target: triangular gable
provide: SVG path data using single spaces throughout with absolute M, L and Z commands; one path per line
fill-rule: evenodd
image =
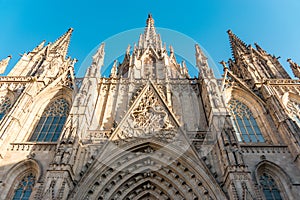
M 181 126 L 179 122 L 176 118 L 174 114 L 169 108 L 163 97 L 155 86 L 152 82 L 148 82 L 146 86 L 142 90 L 139 95 L 134 102 L 113 133 L 110 139 L 111 141 L 126 140 L 130 140 L 136 138 L 151 138 L 153 137 L 161 139 L 163 141 L 169 142 L 174 140 L 179 131 L 181 132 Z

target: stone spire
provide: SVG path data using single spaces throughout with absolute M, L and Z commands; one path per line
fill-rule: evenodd
M 243 79 L 251 88 L 257 83 L 263 82 L 267 79 L 272 79 L 276 78 L 283 79 L 289 79 L 290 77 L 279 62 L 277 58 L 269 54 L 264 50 L 257 44 L 255 42 L 256 49 L 249 45 L 248 46 L 240 39 L 234 34 L 229 30 L 226 32 L 228 33 L 231 47 L 233 56 L 233 60 L 229 58 L 229 62 L 228 62 L 230 70 L 234 74 L 239 78 Z
M 300 79 L 300 67 L 297 63 L 293 62 L 290 58 L 286 60 L 288 61 L 286 62 L 289 62 L 291 68 L 293 72 L 293 73 L 295 76 L 296 77 Z
M 144 32 L 144 34 L 141 34 L 140 37 L 138 44 L 138 47 L 141 49 L 145 49 L 150 46 L 151 46 L 155 49 L 159 49 L 162 48 L 162 43 L 160 37 L 160 35 L 156 33 L 156 30 L 154 24 L 154 19 L 153 19 L 151 14 L 148 14 L 148 17 L 146 21 L 146 26 Z
M 68 49 L 70 42 L 71 37 L 73 30 L 73 28 L 69 28 L 68 31 L 59 38 L 50 46 L 51 52 L 61 53 L 59 54 L 63 56 L 64 59 L 66 57 Z
M 229 36 L 230 43 L 232 52 L 233 55 L 235 60 L 239 59 L 241 54 L 248 52 L 248 49 L 245 43 L 239 38 L 234 34 L 233 33 L 231 30 L 228 30 L 227 32 Z
M 4 73 L 7 66 L 12 56 L 9 55 L 8 57 L 0 61 L 0 74 L 3 74 Z
M 159 34 L 157 34 L 154 25 L 154 20 L 150 13 L 146 21 L 146 26 L 144 32 L 140 35 L 139 39 L 138 44 L 133 46 L 133 50 L 131 52 L 131 46 L 129 45 L 126 51 L 123 61 L 117 65 L 113 67 L 111 77 L 124 78 L 129 78 L 130 80 L 137 79 L 153 79 L 180 78 L 189 78 L 188 69 L 184 63 L 179 64 L 176 59 L 175 53 L 172 46 L 170 46 L 170 52 L 168 55 L 168 51 L 166 48 L 166 44 L 163 48 L 161 39 Z
M 67 58 L 66 57 L 73 29 L 71 27 L 67 32 L 57 39 L 54 43 L 50 43 L 45 46 L 45 41 L 43 41 L 31 51 L 28 53 L 24 53 L 21 58 L 15 66 L 10 72 L 7 76 L 34 76 L 43 77 L 41 76 L 56 77 L 59 73 L 58 72 L 62 70 L 63 66 L 68 67 L 67 65 L 72 64 L 71 59 Z

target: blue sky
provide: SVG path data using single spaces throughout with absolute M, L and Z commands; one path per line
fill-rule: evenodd
M 8 55 L 14 56 L 8 68 L 13 66 L 20 57 L 19 54 L 30 51 L 44 39 L 48 42 L 53 42 L 70 27 L 74 27 L 69 53 L 70 57 L 75 57 L 80 61 L 75 65 L 77 69 L 91 50 L 101 42 L 114 35 L 127 30 L 144 27 L 147 14 L 151 12 L 155 20 L 156 26 L 175 30 L 192 38 L 204 47 L 216 63 L 222 60 L 228 60 L 231 56 L 226 30 L 230 29 L 248 44 L 258 43 L 269 53 L 281 57 L 280 61 L 290 73 L 286 59 L 290 57 L 300 64 L 300 0 L 253 0 L 249 1 L 231 0 L 188 0 L 182 1 L 174 0 L 170 1 L 158 0 L 105 1 L 93 0 L 78 1 L 62 0 L 41 1 L 35 0 L 0 0 L 0 60 Z M 194 49 L 192 45 L 191 50 L 194 54 Z

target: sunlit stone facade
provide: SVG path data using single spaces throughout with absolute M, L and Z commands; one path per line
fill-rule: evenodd
M 56 41 L 47 45 L 43 42 L 30 52 L 24 54 L 8 75 L 0 78 L 0 199 L 189 199 L 193 200 L 208 199 L 299 199 L 300 181 L 300 137 L 300 66 L 289 59 L 290 64 L 297 79 L 291 79 L 276 57 L 270 55 L 255 43 L 255 48 L 244 44 L 233 32 L 228 31 L 233 57 L 227 62 L 221 62 L 224 68 L 224 74 L 221 79 L 217 79 L 208 64 L 207 59 L 199 45 L 195 45 L 196 64 L 199 74 L 197 78 L 191 78 L 184 62 L 178 64 L 173 48 L 166 49 L 154 26 L 154 20 L 150 14 L 146 22 L 146 26 L 136 45 L 127 48 L 123 61 L 114 63 L 109 78 L 101 77 L 100 73 L 105 57 L 105 44 L 101 45 L 82 79 L 74 77 L 74 67 L 76 60 L 66 56 L 73 29 L 69 30 Z M 6 67 L 10 57 L 0 62 L 0 67 Z

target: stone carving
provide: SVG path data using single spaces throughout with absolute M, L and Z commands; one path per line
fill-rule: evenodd
M 300 103 L 297 102 L 292 100 L 289 100 L 286 106 L 289 114 L 290 114 L 290 117 L 296 122 L 299 127 L 300 127 Z
M 151 137 L 155 135 L 157 137 L 162 137 L 168 140 L 172 139 L 175 135 L 174 131 L 174 125 L 170 119 L 167 111 L 163 104 L 156 95 L 152 88 L 148 87 L 141 99 L 139 99 L 137 103 L 127 119 L 127 121 L 121 126 L 121 130 L 118 135 L 120 139 L 123 139 L 137 137 Z
M 289 102 L 288 100 L 287 107 L 288 111 L 293 114 L 298 116 L 299 118 L 300 116 L 300 104 L 298 102 L 290 100 Z

